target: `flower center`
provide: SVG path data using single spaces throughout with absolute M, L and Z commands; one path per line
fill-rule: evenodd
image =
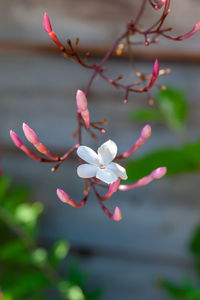
M 106 168 L 102 163 L 100 166 L 100 169 L 105 169 Z

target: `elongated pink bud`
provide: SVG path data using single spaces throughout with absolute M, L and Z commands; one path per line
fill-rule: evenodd
M 22 142 L 15 132 L 11 130 L 10 129 L 10 134 L 11 138 L 16 146 L 26 153 L 28 156 L 37 161 L 42 161 L 42 159 L 29 150 Z
M 122 219 L 122 215 L 121 211 L 118 206 L 116 206 L 113 214 L 103 205 L 102 201 L 98 198 L 98 201 L 102 209 L 107 216 L 114 221 L 120 221 Z
M 173 40 L 181 41 L 191 37 L 192 36 L 197 32 L 200 30 L 200 21 L 198 21 L 190 31 L 183 35 L 176 37 L 172 37 L 164 34 L 162 34 L 168 38 L 172 39 Z
M 12 130 L 10 130 L 10 136 L 15 145 L 19 148 L 23 145 L 22 141 L 21 140 L 16 133 Z
M 139 139 L 138 139 L 130 150 L 116 157 L 116 159 L 120 159 L 125 158 L 131 155 L 147 141 L 151 135 L 151 126 L 148 124 L 142 129 L 141 134 Z
M 36 149 L 41 153 L 52 159 L 57 161 L 58 159 L 58 157 L 53 155 L 47 149 L 38 139 L 38 137 L 36 133 L 25 123 L 23 123 L 23 130 L 26 137 L 29 142 L 33 144 Z
M 120 178 L 118 178 L 118 180 L 109 185 L 109 189 L 108 191 L 102 199 L 102 201 L 106 201 L 117 191 L 120 184 Z
M 156 169 L 152 172 L 152 177 L 155 179 L 159 179 L 163 177 L 166 173 L 167 172 L 167 168 L 165 167 L 161 167 Z
M 144 142 L 148 139 L 150 138 L 152 131 L 151 130 L 151 126 L 149 124 L 145 125 L 146 126 L 142 129 L 141 133 L 141 137 L 144 141 Z
M 57 37 L 57 35 L 55 33 L 52 29 L 52 28 L 49 17 L 47 13 L 45 13 L 43 19 L 43 25 L 44 29 L 52 40 L 54 41 L 61 51 L 63 51 L 65 48 L 64 47 Z
M 86 110 L 88 106 L 88 102 L 85 94 L 82 90 L 77 90 L 76 96 L 76 100 L 78 111 L 79 112 Z
M 136 90 L 134 91 L 137 92 L 146 92 L 150 90 L 153 86 L 159 75 L 159 64 L 157 59 L 156 58 L 154 65 L 151 78 L 149 85 L 144 87 L 144 88 Z
M 159 74 L 159 66 L 158 59 L 156 59 L 154 63 L 153 71 L 152 75 L 155 77 L 157 77 Z
M 121 211 L 117 205 L 116 207 L 113 214 L 112 219 L 115 221 L 120 221 L 122 219 L 122 215 Z
M 48 34 L 52 32 L 52 29 L 49 17 L 47 13 L 45 11 L 43 19 L 43 26 L 45 30 Z
M 76 94 L 76 99 L 77 109 L 78 113 L 80 113 L 83 120 L 87 129 L 88 128 L 90 127 L 90 116 L 88 108 L 88 104 L 86 96 L 84 92 L 80 90 L 78 90 Z
M 81 111 L 81 116 L 84 122 L 87 129 L 90 127 L 90 114 L 88 109 L 87 109 L 83 111 Z
M 155 169 L 151 174 L 142 178 L 135 183 L 128 185 L 120 185 L 118 189 L 122 191 L 126 191 L 129 190 L 143 186 L 144 186 L 148 184 L 155 179 L 159 179 L 163 177 L 166 173 L 167 172 L 167 168 L 165 167 L 161 167 L 156 169 Z
M 159 64 L 157 59 L 156 58 L 154 65 L 152 75 L 151 80 L 147 88 L 148 90 L 151 89 L 159 75 Z
M 38 144 L 39 142 L 38 138 L 36 134 L 27 124 L 23 123 L 23 130 L 26 137 L 29 142 L 33 144 Z
M 70 196 L 61 189 L 57 189 L 56 193 L 57 193 L 58 198 L 64 203 L 66 203 L 72 206 L 72 207 L 79 208 L 83 206 L 86 202 L 88 197 L 89 191 L 88 189 L 88 192 L 80 203 L 75 202 Z

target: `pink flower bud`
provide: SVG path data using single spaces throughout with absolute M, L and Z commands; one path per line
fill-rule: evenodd
M 87 109 L 83 111 L 81 111 L 81 115 L 87 129 L 90 127 L 90 117 L 89 110 Z
M 50 153 L 44 145 L 38 140 L 38 136 L 36 134 L 27 124 L 23 123 L 23 130 L 26 137 L 29 142 L 33 144 L 36 149 L 41 153 L 45 155 L 51 159 L 58 161 L 58 157 Z
M 44 29 L 48 34 L 52 32 L 52 29 L 49 17 L 47 13 L 45 11 L 43 19 L 43 25 Z
M 118 178 L 118 180 L 109 185 L 109 189 L 108 191 L 102 199 L 102 201 L 107 201 L 118 189 L 120 182 L 120 178 Z
M 143 89 L 143 91 L 147 91 L 151 89 L 153 86 L 159 75 L 159 64 L 157 58 L 154 63 L 154 65 L 152 73 L 151 80 L 148 86 Z
M 45 13 L 43 19 L 43 25 L 44 29 L 52 40 L 54 41 L 61 51 L 65 50 L 64 49 L 64 47 L 61 43 L 57 37 L 55 33 L 52 29 L 49 17 L 47 13 Z
M 159 179 L 163 177 L 166 173 L 167 172 L 167 168 L 165 167 L 162 167 L 155 169 L 151 174 L 142 178 L 135 183 L 128 185 L 119 185 L 118 189 L 122 191 L 126 191 L 129 190 L 143 186 L 147 185 L 155 179 Z
M 164 4 L 165 4 L 166 0 L 161 0 L 153 7 L 158 10 L 161 9 Z
M 145 140 L 146 141 L 151 135 L 152 130 L 151 132 L 151 126 L 148 124 L 146 125 L 145 126 L 142 130 L 141 133 L 141 138 Z
M 153 74 L 152 72 L 153 77 L 156 77 L 156 79 L 159 74 L 159 66 L 158 59 L 156 59 L 154 65 L 153 70 Z
M 189 38 L 193 35 L 198 31 L 200 30 L 200 21 L 198 21 L 192 29 L 192 30 L 185 34 L 174 39 L 179 40 L 183 40 Z
M 122 215 L 121 211 L 117 205 L 116 207 L 113 214 L 112 219 L 115 221 L 120 221 L 122 219 Z
M 76 94 L 76 99 L 77 109 L 78 113 L 80 113 L 83 120 L 87 129 L 88 128 L 90 127 L 90 116 L 88 108 L 88 104 L 86 96 L 84 92 L 80 90 L 78 90 Z
M 135 143 L 132 148 L 128 151 L 123 153 L 123 154 L 117 156 L 116 159 L 120 159 L 125 158 L 133 154 L 136 150 L 142 146 L 151 135 L 151 126 L 148 124 L 142 129 L 140 137 Z
M 88 105 L 87 99 L 85 93 L 81 90 L 77 90 L 76 96 L 76 100 L 78 111 L 79 112 L 86 110 Z
M 72 199 L 69 195 L 62 190 L 61 189 L 57 189 L 56 193 L 57 193 L 58 198 L 64 203 L 66 203 L 72 206 L 73 207 L 79 208 L 83 206 L 86 202 L 88 197 L 88 194 L 86 194 L 82 201 L 79 203 L 77 203 L 73 200 Z M 89 194 L 89 189 L 88 192 Z
M 28 156 L 37 161 L 41 161 L 41 158 L 36 155 L 29 150 L 22 142 L 15 132 L 11 130 L 10 129 L 10 134 L 11 138 L 16 146 L 26 153 Z
M 12 140 L 17 147 L 21 148 L 21 147 L 23 144 L 19 137 L 17 135 L 13 130 L 10 130 L 10 136 Z
M 27 124 L 23 123 L 23 130 L 26 137 L 29 142 L 33 144 L 38 144 L 39 142 L 38 138 L 36 134 Z
M 185 34 L 177 37 L 170 36 L 164 33 L 163 32 L 163 36 L 164 36 L 172 40 L 181 41 L 191 37 L 192 36 L 197 32 L 200 30 L 200 21 L 198 21 L 192 29 L 193 30 L 191 30 Z
M 156 169 L 152 172 L 153 179 L 154 178 L 155 179 L 159 179 L 163 177 L 166 173 L 167 172 L 167 168 L 165 167 L 161 167 Z

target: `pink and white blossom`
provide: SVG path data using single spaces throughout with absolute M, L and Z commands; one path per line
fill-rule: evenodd
M 112 184 L 112 183 L 117 181 L 119 177 L 124 180 L 128 179 L 125 168 L 120 165 L 111 161 L 116 157 L 117 151 L 117 145 L 111 140 L 109 140 L 103 144 L 98 148 L 97 153 L 89 147 L 85 146 L 80 146 L 77 150 L 77 155 L 82 159 L 88 163 L 86 164 L 81 164 L 77 169 L 78 175 L 82 178 L 90 178 L 95 177 L 108 184 Z

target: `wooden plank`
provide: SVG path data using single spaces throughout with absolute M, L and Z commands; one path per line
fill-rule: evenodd
M 180 61 L 185 63 L 198 62 L 200 61 L 200 54 L 196 51 L 188 51 L 188 48 L 184 48 L 180 47 L 179 51 L 174 51 L 173 45 L 166 53 L 166 46 L 162 45 L 158 47 L 151 45 L 153 46 L 140 48 L 135 47 L 132 52 L 133 59 L 139 59 L 144 61 L 149 60 L 155 60 L 155 57 L 160 60 L 180 62 Z M 37 44 L 18 42 L 12 42 L 5 40 L 0 40 L 0 51 L 4 51 L 21 52 L 19 51 L 26 52 L 34 52 L 47 55 L 49 54 L 58 56 L 60 53 L 57 47 L 51 44 L 47 45 L 43 45 L 39 43 Z M 85 56 L 89 49 L 92 58 L 97 57 L 103 57 L 106 53 L 110 47 L 110 44 L 100 44 L 102 45 L 87 44 L 87 46 L 80 46 L 78 50 L 79 55 Z M 125 49 L 121 56 L 117 56 L 116 52 L 113 52 L 111 57 L 117 57 L 118 60 L 126 58 L 129 59 L 130 55 Z
M 40 135 L 41 139 L 51 147 L 59 148 L 62 151 L 75 143 L 70 139 L 71 135 L 76 128 L 76 123 L 75 114 L 76 110 L 75 101 L 75 93 L 78 88 L 84 89 L 89 79 L 91 72 L 82 69 L 77 65 L 67 61 L 62 57 L 55 57 L 38 54 L 23 53 L 19 53 L 14 56 L 10 53 L 1 52 L 0 61 L 1 67 L 0 71 L 1 77 L 0 86 L 1 124 L 1 142 L 6 146 L 11 145 L 10 141 L 9 132 L 11 128 L 16 130 L 23 139 L 21 127 L 22 122 L 26 122 L 36 130 Z M 93 120 L 98 120 L 106 117 L 109 122 L 107 127 L 108 131 L 107 137 L 100 135 L 100 143 L 108 137 L 112 137 L 117 142 L 121 145 L 120 150 L 126 150 L 130 145 L 130 138 L 133 142 L 138 137 L 142 124 L 136 125 L 129 121 L 128 117 L 130 110 L 140 107 L 147 106 L 146 94 L 131 94 L 128 106 L 124 105 L 122 100 L 124 96 L 122 92 L 120 92 L 99 78 L 95 81 L 88 98 L 90 111 Z M 189 125 L 189 135 L 190 139 L 194 139 L 199 136 L 199 132 L 198 128 L 200 124 L 199 117 L 200 110 L 199 101 L 199 69 L 198 65 L 185 65 L 183 70 L 183 64 L 176 64 L 160 62 L 161 68 L 166 67 L 172 68 L 173 72 L 168 76 L 161 78 L 158 82 L 187 88 L 191 109 Z M 141 151 L 147 151 L 150 149 L 166 145 L 177 145 L 179 142 L 175 136 L 159 127 L 153 125 L 153 134 L 151 139 Z M 120 74 L 124 74 L 127 82 L 131 82 L 134 78 L 131 72 L 128 61 L 119 61 L 113 60 L 107 65 L 110 70 L 111 78 L 115 78 Z M 151 72 L 153 63 L 149 63 L 137 62 L 136 65 L 139 70 Z M 84 139 L 85 143 L 92 145 L 90 137 L 85 134 Z M 113 107 L 115 107 L 117 113 L 113 112 Z
M 104 294 L 101 300 L 119 299 L 134 300 L 132 299 L 142 300 L 146 299 L 151 300 L 161 300 L 168 299 L 163 291 L 158 288 L 156 282 L 163 277 L 172 279 L 180 282 L 186 273 L 187 274 L 193 276 L 191 270 L 186 269 L 148 263 L 141 263 L 136 261 L 123 261 L 119 259 L 102 257 L 95 257 L 92 259 L 82 260 L 82 265 L 83 269 L 88 271 L 92 276 L 90 283 L 93 286 L 102 286 L 104 289 Z

